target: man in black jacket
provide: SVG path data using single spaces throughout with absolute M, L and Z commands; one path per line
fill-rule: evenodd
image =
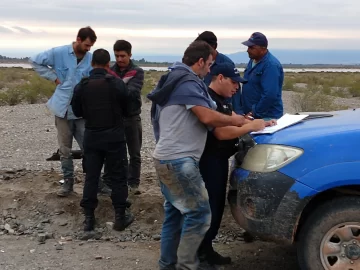
M 209 195 L 209 201 L 212 215 L 210 228 L 206 233 L 199 249 L 199 257 L 201 261 L 205 261 L 211 265 L 222 265 L 231 263 L 231 258 L 222 256 L 213 249 L 212 242 L 215 238 L 219 230 L 224 210 L 228 177 L 228 161 L 231 156 L 235 154 L 237 150 L 236 146 L 239 137 L 249 132 L 262 130 L 266 126 L 275 124 L 274 121 L 265 122 L 260 119 L 251 121 L 247 119 L 242 127 L 238 127 L 234 126 L 218 127 L 208 132 L 205 148 L 199 163 L 199 168 Z M 219 63 L 212 68 L 210 72 L 211 80 L 208 90 L 211 97 L 216 103 L 218 112 L 228 115 L 233 115 L 232 105 L 229 100 L 237 91 L 239 87 L 239 83 L 247 83 L 244 79 L 240 77 L 239 72 L 233 63 Z
M 94 229 L 95 223 L 94 211 L 98 204 L 97 195 L 98 183 L 104 161 L 107 168 L 108 177 L 111 182 L 112 190 L 111 197 L 115 213 L 115 222 L 112 229 L 122 231 L 133 222 L 134 218 L 131 213 L 126 214 L 126 200 L 128 196 L 127 179 L 127 155 L 124 131 L 123 116 L 128 116 L 128 110 L 129 94 L 126 86 L 122 80 L 111 75 L 107 71 L 110 61 L 110 56 L 109 52 L 103 49 L 99 49 L 93 52 L 92 64 L 93 69 L 90 73 L 90 77 L 82 80 L 75 88 L 72 103 L 73 112 L 78 117 L 83 117 L 85 120 L 84 151 L 86 174 L 83 196 L 80 204 L 84 209 L 85 214 L 84 231 L 90 231 Z
M 124 81 L 127 86 L 131 100 L 128 104 L 129 110 L 129 115 L 124 118 L 125 137 L 130 158 L 128 174 L 128 186 L 131 194 L 139 194 L 138 188 L 140 183 L 141 163 L 142 130 L 142 124 L 140 115 L 142 103 L 141 96 L 141 91 L 144 81 L 144 73 L 143 69 L 136 65 L 131 60 L 132 52 L 132 46 L 127 40 L 117 40 L 113 47 L 116 63 L 110 68 L 114 72 Z M 104 178 L 106 179 L 106 167 Z

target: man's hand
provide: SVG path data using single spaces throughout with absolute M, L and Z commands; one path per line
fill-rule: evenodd
M 254 118 L 252 112 L 250 112 L 244 116 L 246 120 L 247 119 L 250 120 L 254 120 Z
M 256 119 L 254 120 L 250 123 L 247 125 L 251 125 L 253 131 L 258 131 L 263 130 L 266 126 L 266 122 L 264 120 L 260 119 Z
M 277 120 L 275 119 L 271 119 L 273 120 L 267 121 L 265 123 L 266 128 L 268 126 L 273 126 L 277 125 Z
M 57 78 L 55 81 L 56 86 L 57 85 L 61 84 L 60 80 Z
M 244 116 L 235 114 L 232 114 L 231 119 L 232 117 L 232 125 L 235 126 L 241 126 L 245 124 L 245 120 Z

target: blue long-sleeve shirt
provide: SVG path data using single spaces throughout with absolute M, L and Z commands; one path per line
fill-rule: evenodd
M 50 111 L 56 116 L 63 118 L 67 115 L 67 119 L 76 119 L 76 118 L 72 111 L 70 104 L 73 95 L 74 87 L 80 82 L 83 77 L 88 77 L 91 69 L 92 69 L 91 64 L 92 54 L 88 52 L 85 55 L 78 65 L 76 56 L 74 52 L 72 44 L 69 45 L 61 46 L 53 48 L 44 52 L 40 53 L 35 56 L 30 58 L 29 62 L 37 73 L 44 78 L 54 82 L 58 78 L 61 83 L 57 85 L 54 93 L 46 104 Z
M 253 61 L 250 60 L 244 72 L 244 78 L 248 80 L 247 84 L 243 84 L 241 96 L 241 109 L 237 112 L 240 114 L 246 114 L 251 112 L 255 118 L 271 118 L 279 119 L 283 114 L 282 89 L 284 78 L 284 72 L 281 63 L 269 52 L 253 67 Z

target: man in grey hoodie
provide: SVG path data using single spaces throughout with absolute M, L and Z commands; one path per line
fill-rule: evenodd
M 160 269 L 188 269 L 193 270 L 198 269 L 199 261 L 197 257 L 197 252 L 206 232 L 210 227 L 211 213 L 208 194 L 199 170 L 199 161 L 204 149 L 208 130 L 217 127 L 232 125 L 233 126 L 240 126 L 244 124 L 244 117 L 235 114 L 230 116 L 215 111 L 216 104 L 209 95 L 203 77 L 207 75 L 212 62 L 213 49 L 204 41 L 195 41 L 186 49 L 181 63 L 177 62 L 172 67 L 170 72 L 161 78 L 156 88 L 147 96 L 153 103 L 151 115 L 154 128 L 154 132 L 157 143 L 153 154 L 155 167 L 165 201 L 164 205 L 165 213 L 161 237 L 161 256 L 159 262 Z

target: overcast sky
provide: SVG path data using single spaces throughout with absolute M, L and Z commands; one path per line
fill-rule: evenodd
M 24 0 L 0 0 L 0 55 L 26 56 L 56 46 L 68 44 L 75 40 L 78 29 L 90 25 L 96 32 L 98 40 L 93 48 L 105 48 L 110 50 L 116 39 L 126 39 L 132 43 L 134 55 L 149 55 L 158 54 L 181 55 L 186 47 L 198 34 L 205 30 L 212 30 L 218 37 L 219 51 L 229 53 L 247 50 L 241 43 L 256 31 L 262 32 L 269 38 L 269 49 L 360 49 L 360 0 L 272 0 L 250 1 L 220 0 L 113 0 L 38 0 L 34 1 Z

